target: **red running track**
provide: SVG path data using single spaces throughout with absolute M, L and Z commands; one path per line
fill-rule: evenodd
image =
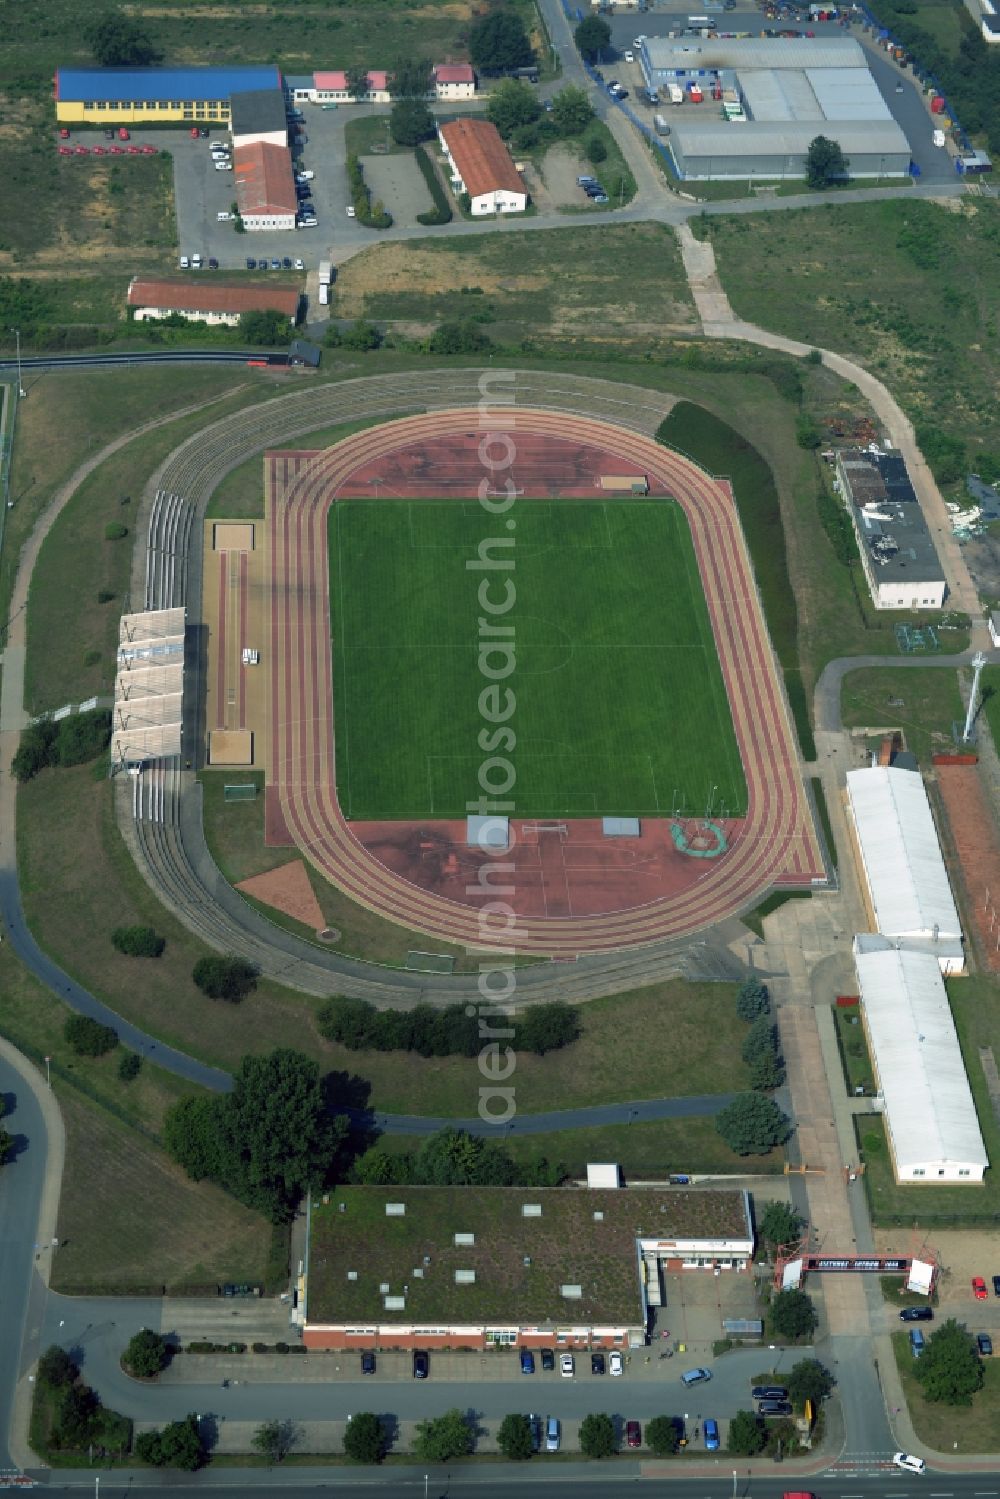
M 748 807 L 742 839 L 696 885 L 621 911 L 598 915 L 518 917 L 514 931 L 491 925 L 474 907 L 421 888 L 385 867 L 355 836 L 342 814 L 336 795 L 327 516 L 338 492 L 363 465 L 468 432 L 481 419 L 475 409 L 430 412 L 359 433 L 300 465 L 281 494 L 271 486 L 266 526 L 270 683 L 268 787 L 291 838 L 320 872 L 352 897 L 391 921 L 472 948 L 511 945 L 521 951 L 563 958 L 689 936 L 753 904 L 776 883 L 802 885 L 826 877 L 802 783 L 798 755 L 735 506 L 728 489 L 681 456 L 634 432 L 562 412 L 518 409 L 503 415 L 507 431 L 579 443 L 620 455 L 627 470 L 634 464 L 680 503 L 688 518 L 747 781 Z

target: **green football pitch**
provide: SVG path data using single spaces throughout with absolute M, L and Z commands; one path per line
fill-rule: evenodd
M 355 819 L 459 818 L 480 794 L 479 769 L 492 753 L 511 760 L 516 774 L 513 815 L 529 818 L 746 813 L 745 781 L 686 518 L 674 501 L 518 501 L 503 519 L 492 519 L 475 501 L 337 501 L 329 518 L 337 790 L 345 816 Z M 516 734 L 515 748 L 484 746 L 480 734 L 501 732 L 482 717 L 479 695 L 492 684 L 481 670 L 478 589 L 489 578 L 488 601 L 506 600 L 505 579 L 513 580 L 517 598 L 509 611 L 487 622 L 513 629 L 515 668 L 499 685 L 501 712 L 510 687 L 517 706 L 504 727 Z M 484 572 L 468 568 L 483 541 L 500 536 L 513 542 L 488 554 L 513 557 L 512 570 Z M 495 655 L 486 666 L 501 670 L 505 662 Z

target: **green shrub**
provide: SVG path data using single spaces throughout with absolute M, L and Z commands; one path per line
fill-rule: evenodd
M 165 939 L 151 927 L 142 925 L 116 928 L 112 935 L 112 942 L 117 951 L 128 956 L 147 957 L 155 958 L 161 955 L 165 947 Z
M 454 216 L 447 196 L 427 152 L 422 145 L 417 147 L 414 153 L 416 161 L 429 191 L 434 205 L 433 210 L 417 215 L 417 221 L 423 225 L 431 226 L 447 224 Z
M 95 1057 L 103 1055 L 115 1049 L 119 1043 L 116 1031 L 110 1026 L 104 1025 L 89 1016 L 75 1014 L 68 1017 L 63 1028 L 64 1038 L 76 1055 Z
M 106 525 L 104 533 L 106 539 L 110 541 L 121 540 L 128 536 L 128 528 L 120 522 L 111 522 Z
M 236 955 L 211 954 L 200 959 L 195 965 L 192 976 L 195 983 L 208 997 L 238 1004 L 254 990 L 259 971 L 256 965 Z
M 118 1073 L 119 1079 L 126 1082 L 134 1080 L 138 1076 L 142 1069 L 144 1059 L 140 1054 L 130 1051 L 125 1051 L 118 1064 Z

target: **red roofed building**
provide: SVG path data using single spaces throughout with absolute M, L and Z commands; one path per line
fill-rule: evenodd
M 127 305 L 137 321 L 165 318 L 174 313 L 188 319 L 235 326 L 241 314 L 250 311 L 279 311 L 294 323 L 298 313 L 300 294 L 298 288 L 285 285 L 232 285 L 196 275 L 184 280 L 164 280 L 141 277 L 133 277 L 127 292 Z
M 391 101 L 390 74 L 384 70 L 370 70 L 367 76 L 369 88 L 358 100 L 348 92 L 346 71 L 341 69 L 314 72 L 310 77 L 290 78 L 288 82 L 294 104 L 311 103 L 315 104 L 386 103 Z M 433 85 L 427 95 L 428 101 L 470 99 L 476 97 L 476 74 L 469 63 L 444 63 L 434 65 L 432 72 Z
M 457 192 L 468 192 L 473 216 L 526 211 L 528 198 L 527 190 L 495 126 L 485 120 L 474 118 L 461 118 L 439 126 L 438 135 L 450 169 L 453 186 Z
M 437 99 L 444 100 L 468 99 L 476 97 L 476 78 L 474 70 L 469 63 L 435 64 L 433 71 L 434 92 Z
M 237 204 L 246 230 L 251 231 L 295 229 L 296 223 L 297 199 L 289 148 L 265 142 L 257 142 L 246 146 L 237 147 L 234 152 L 234 172 Z

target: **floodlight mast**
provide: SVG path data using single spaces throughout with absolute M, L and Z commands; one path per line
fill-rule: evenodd
M 986 657 L 982 651 L 978 651 L 972 662 L 974 674 L 965 723 L 962 736 L 962 743 L 967 744 L 970 739 L 977 709 L 981 676 L 986 662 Z

